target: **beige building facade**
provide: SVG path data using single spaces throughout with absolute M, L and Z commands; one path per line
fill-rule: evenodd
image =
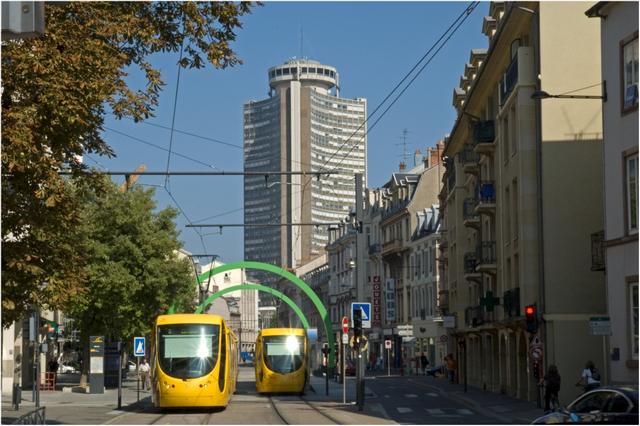
M 538 365 L 540 375 L 549 364 L 557 364 L 565 384 L 577 381 L 586 360 L 592 360 L 603 370 L 603 338 L 590 335 L 589 319 L 606 314 L 604 273 L 591 270 L 591 234 L 603 229 L 601 104 L 596 100 L 535 99 L 534 92 L 544 90 L 554 95 L 600 84 L 600 55 L 594 51 L 599 44 L 599 29 L 584 14 L 586 2 L 492 2 L 482 28 L 489 41 L 488 50 L 472 50 L 459 87 L 454 90 L 453 103 L 459 114 L 443 151 L 447 168 L 440 200 L 443 222 L 444 295 L 448 296 L 448 316 L 455 317 L 455 326 L 448 331 L 460 366 L 460 379 L 478 387 L 535 401 L 538 388 L 534 370 Z M 524 307 L 534 304 L 539 323 L 537 333 L 526 332 Z M 580 390 L 572 386 L 562 386 L 560 401 L 570 401 Z
M 608 311 L 612 331 L 608 347 L 611 384 L 638 384 L 638 135 L 638 2 L 599 2 L 586 12 L 587 16 L 600 19 L 602 68 L 602 79 L 607 85 L 607 99 L 603 103 L 605 222 L 603 240 L 605 260 Z

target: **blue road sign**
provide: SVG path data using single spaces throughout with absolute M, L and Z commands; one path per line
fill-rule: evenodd
M 134 356 L 145 356 L 145 337 L 134 337 Z
M 318 332 L 317 328 L 311 328 L 307 329 L 307 336 L 310 343 L 316 342 L 318 338 Z
M 351 304 L 351 317 L 353 322 L 354 313 L 356 309 L 361 310 L 362 314 L 362 328 L 371 328 L 371 303 L 365 303 L 355 302 Z

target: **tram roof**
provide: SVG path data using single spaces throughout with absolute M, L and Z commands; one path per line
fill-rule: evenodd
M 158 316 L 156 321 L 156 325 L 177 324 L 220 324 L 224 321 L 223 317 L 219 315 L 205 314 L 171 314 L 169 315 L 162 315 Z
M 306 331 L 302 328 L 267 328 L 261 330 L 260 333 L 263 336 L 269 336 L 290 335 L 295 335 L 306 336 Z

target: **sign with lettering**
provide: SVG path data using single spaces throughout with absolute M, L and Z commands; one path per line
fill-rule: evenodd
M 395 322 L 395 303 L 396 305 L 395 296 L 395 279 L 391 278 L 386 279 L 385 287 L 386 309 L 386 322 Z
M 372 326 L 375 328 L 381 326 L 381 287 L 380 276 L 373 276 L 373 309 Z

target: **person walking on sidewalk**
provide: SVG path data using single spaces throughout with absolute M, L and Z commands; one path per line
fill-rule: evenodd
M 457 362 L 454 358 L 453 354 L 451 352 L 445 359 L 447 368 L 448 376 L 450 383 L 454 383 L 456 375 L 457 366 Z
M 585 393 L 596 388 L 600 387 L 600 381 L 601 379 L 600 374 L 594 364 L 590 359 L 585 365 L 585 367 L 582 372 L 580 380 L 576 384 L 576 386 L 583 386 Z
M 142 382 L 142 388 L 143 390 L 148 389 L 150 390 L 150 367 L 145 358 L 144 357 L 140 365 L 140 372 L 139 370 L 141 380 Z
M 553 409 L 559 408 L 558 394 L 560 389 L 561 382 L 561 378 L 558 371 L 557 366 L 551 364 L 548 368 L 547 372 L 544 376 L 540 381 L 540 385 L 544 385 L 545 413 L 551 412 L 551 405 L 553 402 Z
M 420 358 L 421 368 L 424 376 L 425 375 L 426 377 L 427 373 L 427 370 L 429 363 L 425 353 L 423 351 L 422 354 Z

